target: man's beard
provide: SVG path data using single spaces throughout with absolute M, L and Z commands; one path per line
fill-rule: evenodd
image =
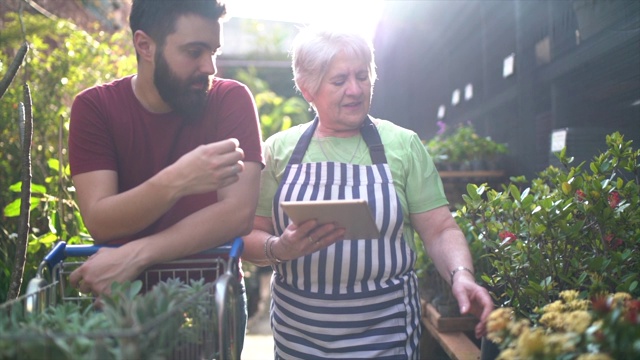
M 187 79 L 180 79 L 171 69 L 164 56 L 163 51 L 159 51 L 156 55 L 156 65 L 154 73 L 154 83 L 163 101 L 170 105 L 173 110 L 185 117 L 187 121 L 194 121 L 200 117 L 204 111 L 206 104 L 207 94 L 211 84 L 209 77 L 204 75 Z M 201 89 L 195 89 L 190 86 L 199 83 L 203 85 Z

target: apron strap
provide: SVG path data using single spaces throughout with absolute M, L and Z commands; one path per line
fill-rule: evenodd
M 386 163 L 386 156 L 384 152 L 384 147 L 377 129 L 368 115 L 364 123 L 360 130 L 362 136 L 369 149 L 371 159 L 373 164 L 382 164 Z M 314 119 L 312 124 L 304 132 L 295 147 L 288 164 L 300 164 L 310 143 L 319 121 L 317 115 Z
M 289 161 L 289 164 L 301 164 L 305 153 L 310 143 L 319 121 L 317 115 L 314 119 L 312 124 L 305 131 L 297 143 L 295 148 Z
M 387 163 L 387 161 L 380 135 L 376 127 L 368 115 L 363 125 L 360 130 L 363 138 L 369 149 L 371 159 L 373 164 L 383 164 Z

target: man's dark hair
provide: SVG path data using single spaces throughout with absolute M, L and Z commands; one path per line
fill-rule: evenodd
M 142 30 L 148 35 L 162 48 L 167 36 L 175 31 L 175 25 L 178 18 L 183 15 L 188 14 L 196 14 L 216 21 L 226 15 L 226 8 L 222 0 L 133 0 L 131 11 L 129 19 L 131 31 L 133 35 L 137 30 Z

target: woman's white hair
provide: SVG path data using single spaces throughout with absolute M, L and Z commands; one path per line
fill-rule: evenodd
M 305 90 L 311 94 L 315 94 L 332 60 L 338 53 L 343 52 L 348 56 L 361 59 L 368 64 L 369 76 L 372 86 L 376 79 L 376 71 L 373 46 L 370 40 L 358 32 L 322 27 L 309 26 L 301 29 L 293 41 L 290 53 L 292 60 L 293 79 L 299 91 Z

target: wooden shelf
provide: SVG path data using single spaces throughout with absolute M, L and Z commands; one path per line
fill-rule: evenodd
M 463 200 L 462 195 L 467 193 L 467 184 L 473 183 L 476 184 L 486 183 L 492 188 L 499 189 L 501 184 L 507 179 L 505 170 L 486 170 L 470 171 L 438 171 L 441 178 L 446 196 L 449 201 L 451 211 L 455 210 L 456 204 L 463 204 Z
M 476 360 L 480 359 L 481 351 L 479 347 L 462 331 L 440 330 L 439 327 L 445 327 L 446 329 L 459 328 L 461 325 L 460 321 L 464 323 L 463 328 L 468 328 L 470 323 L 467 318 L 442 318 L 431 304 L 423 303 L 423 310 L 425 310 L 425 314 L 422 318 L 422 322 L 431 337 L 435 339 L 446 353 L 452 360 Z M 446 320 L 453 321 L 454 324 L 445 324 Z
M 505 170 L 481 170 L 479 171 L 439 171 L 439 174 L 442 179 L 469 178 L 500 178 L 505 176 Z

